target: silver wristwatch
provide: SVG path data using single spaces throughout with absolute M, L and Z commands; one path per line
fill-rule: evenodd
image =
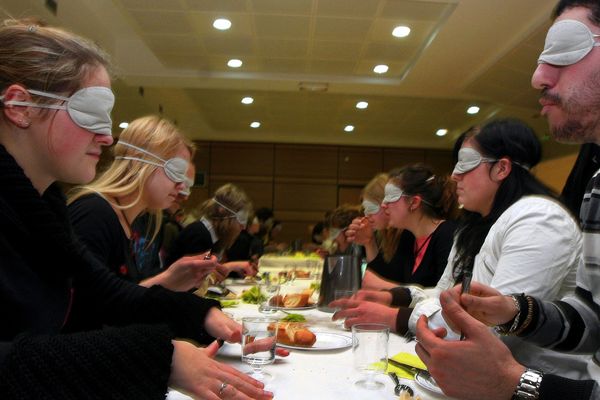
M 521 376 L 517 387 L 511 399 L 512 400 L 537 400 L 539 397 L 539 390 L 542 380 L 543 376 L 543 372 L 527 368 Z

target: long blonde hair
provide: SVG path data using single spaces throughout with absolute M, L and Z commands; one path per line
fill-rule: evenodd
M 397 249 L 402 230 L 393 227 L 389 227 L 380 231 L 375 232 L 376 241 L 379 249 L 383 254 L 384 262 L 390 262 Z M 389 175 L 386 173 L 380 173 L 373 178 L 364 188 L 361 194 L 361 200 L 368 200 L 377 204 L 381 204 L 384 198 L 385 186 L 389 179 Z
M 121 159 L 115 159 L 105 172 L 90 184 L 73 189 L 68 200 L 69 204 L 81 197 L 91 193 L 95 193 L 101 195 L 114 207 L 121 210 L 129 209 L 137 205 L 142 200 L 146 181 L 158 167 L 153 165 L 133 160 Z M 150 115 L 133 120 L 122 132 L 118 139 L 141 148 L 164 159 L 172 158 L 183 144 L 192 154 L 194 150 L 193 144 L 183 136 L 174 124 L 159 116 Z M 150 157 L 131 147 L 115 145 L 112 149 L 114 157 L 135 157 L 145 159 Z M 149 232 L 154 227 L 152 238 L 153 240 L 160 229 L 160 225 L 156 222 L 161 220 L 163 210 L 147 209 L 150 216 Z M 118 199 L 118 198 L 135 194 L 134 200 L 127 204 L 116 204 L 110 199 Z M 152 159 L 150 161 L 157 162 Z
M 235 228 L 239 223 L 229 210 L 225 209 L 220 203 L 236 213 L 242 210 L 246 210 L 249 216 L 252 212 L 252 204 L 245 192 L 234 184 L 228 183 L 218 188 L 214 193 L 213 197 L 203 202 L 199 207 L 198 214 L 210 221 L 219 239 L 220 247 L 217 251 L 223 251 L 231 247 L 237 237 Z

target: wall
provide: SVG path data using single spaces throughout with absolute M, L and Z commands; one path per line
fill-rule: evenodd
M 325 212 L 343 203 L 358 203 L 362 187 L 377 173 L 408 164 L 422 162 L 429 164 L 437 174 L 451 172 L 451 152 L 438 150 L 320 145 L 295 145 L 268 143 L 212 142 L 196 142 L 198 149 L 194 160 L 197 170 L 206 173 L 204 187 L 194 187 L 185 211 L 191 210 L 212 195 L 217 188 L 226 183 L 231 182 L 243 188 L 252 200 L 255 208 L 269 207 L 274 210 L 275 217 L 283 222 L 281 240 L 289 242 L 298 238 L 306 241 L 310 239 L 309 226 L 322 219 Z

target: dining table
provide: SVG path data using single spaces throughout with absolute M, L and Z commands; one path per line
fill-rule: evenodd
M 396 400 L 400 397 L 394 393 L 395 384 L 392 379 L 384 373 L 377 374 L 374 379 L 384 384 L 382 388 L 374 390 L 364 389 L 354 384 L 361 378 L 361 372 L 354 368 L 352 345 L 352 333 L 338 321 L 332 321 L 332 313 L 321 311 L 315 307 L 308 307 L 304 309 L 291 311 L 303 315 L 310 330 L 317 335 L 317 343 L 311 348 L 291 348 L 289 356 L 285 357 L 276 356 L 274 363 L 263 367 L 264 371 L 270 374 L 271 378 L 264 381 L 266 389 L 274 393 L 274 399 L 294 400 L 298 399 L 341 400 Z M 216 359 L 249 374 L 253 368 L 241 361 L 241 344 L 224 343 L 217 354 Z M 390 332 L 387 352 L 390 357 L 399 353 L 415 354 L 415 341 Z M 233 307 L 224 308 L 223 311 L 240 323 L 243 317 L 267 316 L 259 311 L 257 304 L 247 304 L 241 301 Z M 449 399 L 445 395 L 437 393 L 412 379 L 400 378 L 401 383 L 408 385 L 414 392 L 413 398 L 425 400 Z M 167 400 L 191 400 L 186 394 L 170 389 L 167 395 Z M 279 310 L 269 316 L 277 318 L 284 318 L 289 311 Z M 243 285 L 227 285 L 235 293 L 244 290 Z M 324 338 L 323 345 L 319 345 L 320 337 Z

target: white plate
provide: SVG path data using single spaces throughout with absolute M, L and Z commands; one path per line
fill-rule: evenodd
M 428 372 L 424 371 L 419 371 L 415 376 L 415 380 L 418 385 L 428 390 L 439 394 L 443 394 L 442 390 L 439 387 L 432 376 Z
M 268 306 L 271 308 L 276 310 L 289 311 L 298 311 L 315 309 L 316 308 L 316 304 L 311 304 L 313 305 L 310 305 L 302 307 L 292 307 L 272 306 Z
M 315 344 L 311 347 L 307 347 L 288 345 L 278 343 L 278 346 L 289 349 L 293 349 L 313 351 L 322 351 L 340 349 L 346 348 L 352 346 L 352 338 L 346 335 L 341 334 L 337 333 L 327 332 L 314 332 L 317 338 Z

